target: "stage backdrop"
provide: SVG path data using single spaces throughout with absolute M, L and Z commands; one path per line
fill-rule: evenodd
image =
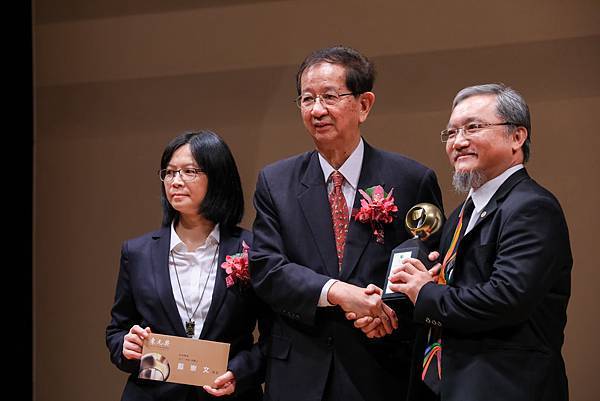
M 312 49 L 338 44 L 353 46 L 374 60 L 378 71 L 375 106 L 363 130 L 364 138 L 374 146 L 405 154 L 436 169 L 448 212 L 462 200 L 450 187 L 451 170 L 438 134 L 446 125 L 453 96 L 462 86 L 499 81 L 518 89 L 528 101 L 532 110 L 532 156 L 528 168 L 531 174 L 559 198 L 568 219 L 574 256 L 573 283 L 564 351 L 573 401 L 596 400 L 597 333 L 600 286 L 595 240 L 600 222 L 597 211 L 600 204 L 599 128 L 600 92 L 600 2 L 593 0 L 504 1 L 495 3 L 470 0 L 438 1 L 207 1 L 111 0 L 82 2 L 78 0 L 36 0 L 33 9 L 35 114 L 33 311 L 34 395 L 36 400 L 76 401 L 118 400 L 127 376 L 111 365 L 104 341 L 113 296 L 122 241 L 158 227 L 161 221 L 157 172 L 162 149 L 169 140 L 186 129 L 212 129 L 224 137 L 234 152 L 242 177 L 247 210 L 242 224 L 249 229 L 255 214 L 251 199 L 259 169 L 266 164 L 312 148 L 312 143 L 301 123 L 295 103 L 295 68 Z

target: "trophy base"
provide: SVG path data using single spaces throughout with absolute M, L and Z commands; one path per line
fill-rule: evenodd
M 383 288 L 382 300 L 387 303 L 406 302 L 411 302 L 406 295 L 401 293 L 391 291 L 389 288 L 390 283 L 388 279 L 391 275 L 392 269 L 400 265 L 402 260 L 408 258 L 412 258 L 419 259 L 424 264 L 427 269 L 431 268 L 434 264 L 434 262 L 430 262 L 428 258 L 429 250 L 419 238 L 412 238 L 400 244 L 392 250 L 385 281 Z

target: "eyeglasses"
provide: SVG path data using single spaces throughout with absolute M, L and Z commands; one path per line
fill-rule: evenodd
M 298 96 L 295 100 L 295 102 L 300 109 L 312 109 L 316 103 L 317 99 L 321 99 L 321 104 L 327 106 L 333 106 L 340 102 L 341 97 L 348 96 L 354 94 L 352 92 L 339 94 L 335 92 L 328 92 L 326 93 L 315 96 L 307 94 Z
M 203 170 L 198 168 L 184 168 L 178 170 L 162 169 L 158 171 L 160 180 L 164 182 L 169 182 L 173 181 L 178 173 L 179 173 L 181 179 L 186 182 L 195 180 L 197 178 L 198 174 L 203 173 Z
M 501 126 L 512 125 L 514 126 L 519 125 L 512 122 L 494 123 L 476 123 L 472 122 L 461 127 L 455 128 L 451 128 L 442 130 L 440 138 L 443 143 L 450 141 L 454 141 L 458 135 L 461 130 L 465 139 L 485 128 L 492 126 Z

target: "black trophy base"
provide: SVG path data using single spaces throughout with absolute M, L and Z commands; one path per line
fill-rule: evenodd
M 390 260 L 388 266 L 385 282 L 383 286 L 383 291 L 382 300 L 387 303 L 404 302 L 410 302 L 407 296 L 401 293 L 394 292 L 389 289 L 390 282 L 388 280 L 392 273 L 392 269 L 400 265 L 402 260 L 408 258 L 412 258 L 419 259 L 429 270 L 434 264 L 434 262 L 430 262 L 428 258 L 429 250 L 419 238 L 415 237 L 403 242 L 392 250 Z

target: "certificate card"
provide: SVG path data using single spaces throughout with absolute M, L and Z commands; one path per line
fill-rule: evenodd
M 227 367 L 230 344 L 226 343 L 156 334 L 151 334 L 144 342 L 140 364 L 139 378 L 198 386 L 207 385 L 212 385 L 215 379 L 227 371 Z
M 413 257 L 413 252 L 410 250 L 406 251 L 401 251 L 393 253 L 392 258 L 389 264 L 388 271 L 388 275 L 384 287 L 385 289 L 384 294 L 395 294 L 389 287 L 389 283 L 388 279 L 392 276 L 392 270 L 396 267 L 401 265 L 403 259 L 409 258 Z

